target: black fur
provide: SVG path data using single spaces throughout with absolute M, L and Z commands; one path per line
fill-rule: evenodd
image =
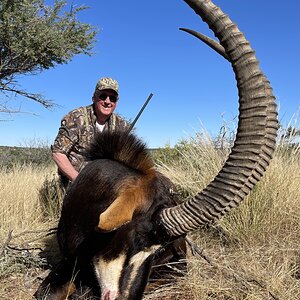
M 143 143 L 132 134 L 128 135 L 123 132 L 112 133 L 104 133 L 97 136 L 86 155 L 90 161 L 80 173 L 67 192 L 64 199 L 57 235 L 60 248 L 64 258 L 61 266 L 42 283 L 36 295 L 37 299 L 42 299 L 41 296 L 46 288 L 50 289 L 49 297 L 44 299 L 57 299 L 50 296 L 63 284 L 70 280 L 70 272 L 75 270 L 78 274 L 75 281 L 76 286 L 85 285 L 93 289 L 96 296 L 99 292 L 99 288 L 95 279 L 92 263 L 93 256 L 102 257 L 108 260 L 115 258 L 125 249 L 128 260 L 135 254 L 145 249 L 158 244 L 165 247 L 163 254 L 156 257 L 152 256 L 147 259 L 140 268 L 137 280 L 132 286 L 127 299 L 136 300 L 141 299 L 153 262 L 164 258 L 172 252 L 174 244 L 160 228 L 156 225 L 155 216 L 160 209 L 172 206 L 176 204 L 170 191 L 173 186 L 169 179 L 154 170 L 154 164 L 148 151 Z M 107 233 L 100 232 L 96 229 L 99 219 L 99 215 L 117 198 L 119 185 L 129 178 L 140 178 L 150 173 L 154 174 L 148 183 L 147 190 L 152 191 L 149 195 L 147 212 L 136 212 L 131 222 L 122 226 L 117 230 Z M 121 291 L 130 271 L 130 266 L 125 265 L 122 272 Z
M 148 151 L 145 143 L 139 139 L 133 134 L 122 131 L 117 131 L 112 134 L 107 131 L 97 135 L 93 142 L 84 154 L 87 160 L 90 161 L 100 159 L 107 159 L 116 161 L 121 163 L 132 169 L 146 173 L 150 169 L 154 167 L 154 164 Z

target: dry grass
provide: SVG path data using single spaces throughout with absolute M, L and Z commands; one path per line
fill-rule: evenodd
M 220 221 L 215 227 L 193 233 L 193 239 L 203 248 L 210 259 L 210 263 L 201 258 L 193 257 L 189 260 L 190 266 L 189 274 L 179 283 L 181 286 L 180 290 L 193 296 L 189 299 L 214 300 L 261 300 L 270 299 L 295 300 L 300 299 L 300 199 L 300 151 L 299 144 L 294 144 L 295 136 L 283 136 L 269 167 L 263 178 L 243 203 Z M 203 139 L 196 136 L 182 149 L 178 149 L 178 159 L 170 164 L 158 163 L 158 169 L 176 183 L 182 195 L 188 197 L 203 189 L 206 185 L 220 169 L 227 154 L 215 149 L 214 142 L 207 136 Z M 193 163 L 197 159 L 197 170 L 193 170 Z M 177 291 L 173 291 L 178 296 L 178 286 Z
M 0 234 L 1 239 L 5 238 L 10 230 L 13 230 L 15 233 L 30 230 L 39 230 L 47 227 L 47 220 L 44 220 L 39 201 L 39 192 L 45 180 L 55 172 L 54 166 L 42 168 L 38 168 L 27 164 L 28 165 L 16 165 L 12 168 L 8 169 L 3 168 L 0 173 L 0 197 L 1 201 L 0 222 L 1 225 Z
M 196 136 L 187 140 L 182 141 L 175 147 L 176 154 L 175 159 L 166 162 L 165 158 L 157 160 L 157 164 L 158 170 L 171 179 L 176 185 L 179 192 L 185 197 L 191 196 L 203 189 L 217 174 L 221 168 L 229 153 L 228 149 L 216 150 L 214 141 L 205 131 L 202 133 L 196 133 Z
M 200 230 L 191 234 L 192 238 L 205 252 L 209 262 L 201 256 L 189 256 L 189 273 L 174 284 L 166 285 L 145 295 L 144 299 L 233 300 L 300 300 L 300 294 L 300 188 L 300 151 L 298 145 L 291 145 L 285 136 L 284 142 L 280 143 L 273 159 L 264 177 L 244 203 L 220 221 L 215 227 Z M 39 281 L 39 278 L 44 271 L 43 267 L 47 262 L 41 258 L 41 250 L 5 251 L 1 248 L 11 230 L 14 237 L 11 241 L 12 245 L 27 247 L 40 247 L 44 249 L 46 243 L 44 231 L 56 225 L 55 214 L 44 214 L 45 206 L 40 206 L 39 193 L 46 179 L 51 183 L 56 168 L 34 168 L 29 165 L 24 168 L 17 166 L 10 170 L 1 170 L 0 175 L 0 196 L 1 200 L 0 223 L 0 299 L 30 299 Z M 204 187 L 211 180 L 221 167 L 228 153 L 224 150 L 216 150 L 214 142 L 206 135 L 199 135 L 190 141 L 182 144 L 178 149 L 175 160 L 166 164 L 158 161 L 158 169 L 169 177 L 177 185 L 184 198 L 193 195 Z M 49 190 L 49 198 L 53 194 Z
M 46 179 L 54 177 L 56 172 L 54 166 L 38 168 L 29 164 L 21 165 L 16 165 L 9 168 L 2 168 L 0 174 L 0 197 L 1 201 L 0 220 L 0 291 L 1 299 L 32 299 L 32 296 L 38 282 L 38 276 L 44 272 L 43 268 L 48 264 L 43 255 L 40 249 L 45 247 L 47 241 L 44 237 L 49 233 L 49 229 L 54 227 L 57 223 L 55 217 L 49 217 L 45 218 L 45 212 L 40 202 L 40 191 Z M 49 252 L 51 247 L 47 247 Z M 55 249 L 55 242 L 53 245 Z

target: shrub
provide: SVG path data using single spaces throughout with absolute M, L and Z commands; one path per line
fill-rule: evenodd
M 39 190 L 39 202 L 43 213 L 45 217 L 52 218 L 59 218 L 60 214 L 63 197 L 65 193 L 65 190 L 57 176 L 53 177 L 51 177 L 47 176 L 42 186 Z

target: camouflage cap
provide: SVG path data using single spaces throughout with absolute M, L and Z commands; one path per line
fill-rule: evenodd
M 118 83 L 117 81 L 113 79 L 108 77 L 104 77 L 99 80 L 96 86 L 95 90 L 104 90 L 109 89 L 114 90 L 118 95 Z

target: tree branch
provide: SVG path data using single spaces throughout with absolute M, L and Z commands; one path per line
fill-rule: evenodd
M 23 90 L 18 89 L 13 87 L 10 87 L 6 85 L 0 85 L 0 91 L 15 93 L 16 94 L 30 99 L 40 104 L 46 108 L 48 109 L 52 109 L 58 107 L 58 105 L 54 103 L 54 102 L 50 100 L 46 100 L 41 94 L 35 93 L 30 93 Z M 21 111 L 12 110 L 8 112 L 17 113 Z

